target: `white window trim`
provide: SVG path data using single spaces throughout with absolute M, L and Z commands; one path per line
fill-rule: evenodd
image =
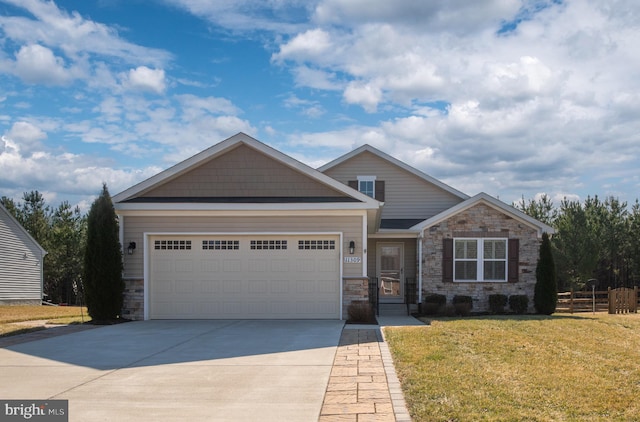
M 357 176 L 358 185 L 357 187 L 359 192 L 364 193 L 360 188 L 360 183 L 363 182 L 373 182 L 372 189 L 372 193 L 371 197 L 373 198 L 375 197 L 376 189 L 376 180 L 377 176 Z
M 454 238 L 453 251 L 453 281 L 461 283 L 466 282 L 489 282 L 504 283 L 508 281 L 509 248 L 509 243 L 507 238 L 479 238 L 461 237 L 459 238 Z M 456 259 L 456 251 L 455 242 L 458 240 L 473 240 L 477 241 L 477 257 L 475 260 L 477 264 L 476 274 L 478 279 L 472 280 L 466 279 L 462 280 L 458 280 L 456 276 L 456 261 L 470 261 L 470 259 Z M 503 241 L 505 244 L 505 259 L 492 259 L 487 261 L 504 261 L 505 265 L 505 276 L 504 280 L 495 280 L 497 279 L 484 280 L 484 241 Z

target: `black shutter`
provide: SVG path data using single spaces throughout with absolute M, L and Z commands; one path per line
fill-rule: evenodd
M 519 239 L 508 239 L 508 281 L 513 283 L 518 282 L 519 278 Z
M 453 239 L 449 238 L 445 238 L 443 241 L 443 256 L 442 260 L 443 268 L 443 282 L 453 282 Z
M 354 189 L 358 190 L 358 181 L 356 180 L 351 180 L 347 182 L 348 186 Z
M 383 181 L 377 181 L 376 179 L 375 184 L 375 199 L 381 202 L 385 202 L 385 182 Z

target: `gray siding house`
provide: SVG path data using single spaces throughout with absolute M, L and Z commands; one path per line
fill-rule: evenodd
M 112 197 L 120 225 L 120 241 L 123 246 L 126 290 L 123 316 L 134 319 L 261 319 L 346 319 L 346 308 L 354 301 L 367 300 L 369 281 L 376 278 L 381 303 L 405 304 L 409 285 L 419 304 L 426 293 L 442 293 L 450 300 L 456 293 L 473 296 L 475 310 L 486 310 L 490 293 L 525 294 L 532 298 L 535 281 L 534 272 L 541 235 L 554 229 L 483 193 L 471 197 L 366 144 L 316 170 L 244 134 L 240 133 Z
M 43 262 L 46 252 L 29 234 L 1 203 L 0 205 L 0 304 L 18 305 L 31 304 L 40 305 L 43 297 Z

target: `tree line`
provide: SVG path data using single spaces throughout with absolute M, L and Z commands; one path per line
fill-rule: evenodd
M 637 199 L 631 206 L 614 197 L 608 197 L 603 201 L 598 196 L 588 197 L 583 201 L 563 199 L 557 207 L 546 194 L 537 199 L 522 200 L 512 206 L 534 218 L 554 228 L 555 232 L 551 238 L 552 249 L 556 267 L 558 287 L 559 291 L 578 290 L 594 285 L 599 290 L 610 288 L 640 286 L 640 204 Z

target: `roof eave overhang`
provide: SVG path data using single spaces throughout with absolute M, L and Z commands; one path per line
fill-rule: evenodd
M 422 231 L 418 230 L 401 230 L 385 229 L 381 229 L 376 232 L 370 235 L 369 238 L 380 239 L 387 239 L 406 238 L 413 239 L 418 238 Z
M 125 211 L 258 211 L 263 210 L 267 211 L 290 210 L 367 210 L 377 211 L 380 207 L 375 204 L 366 204 L 358 202 L 340 203 L 131 203 L 121 202 L 113 204 L 116 212 Z
M 555 230 L 551 227 L 541 222 L 487 194 L 483 192 L 473 197 L 450 208 L 433 217 L 426 220 L 410 228 L 410 230 L 418 230 L 422 232 L 435 225 L 440 223 L 445 220 L 478 204 L 482 203 L 495 209 L 500 212 L 507 214 L 516 220 L 536 230 L 538 237 L 542 237 L 542 233 L 554 234 Z

